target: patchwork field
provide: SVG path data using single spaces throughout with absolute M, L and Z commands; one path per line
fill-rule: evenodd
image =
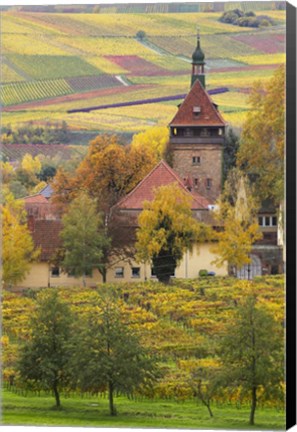
M 98 13 L 52 13 L 10 10 L 2 13 L 2 55 L 1 102 L 3 106 L 2 123 L 17 125 L 25 122 L 38 120 L 51 122 L 58 118 L 66 121 L 72 129 L 137 132 L 154 124 L 167 126 L 175 112 L 178 101 L 169 105 L 165 102 L 159 102 L 152 117 L 152 107 L 147 106 L 113 109 L 70 115 L 69 110 L 105 104 L 113 104 L 154 97 L 172 96 L 185 93 L 189 90 L 191 69 L 191 57 L 196 45 L 196 29 L 199 24 L 202 47 L 206 56 L 207 89 L 226 87 L 229 94 L 213 96 L 214 102 L 218 103 L 224 117 L 233 126 L 240 127 L 249 108 L 247 94 L 256 79 L 267 80 L 278 66 L 285 62 L 285 10 L 261 10 L 261 15 L 266 15 L 275 20 L 275 26 L 256 29 L 235 26 L 218 22 L 221 12 L 193 12 L 189 11 L 168 13 L 169 8 L 155 12 L 153 7 L 140 14 L 135 4 L 135 12 L 129 7 L 104 8 Z M 258 14 L 259 3 L 237 3 L 244 10 L 250 8 Z M 145 34 L 143 40 L 136 36 L 140 30 Z M 267 7 L 273 7 L 270 1 Z

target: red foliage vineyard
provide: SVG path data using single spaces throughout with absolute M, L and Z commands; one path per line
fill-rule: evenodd
M 230 36 L 236 40 L 244 43 L 258 50 L 268 54 L 281 53 L 285 51 L 285 34 L 280 34 L 267 33 L 265 34 L 257 34 L 253 35 L 249 34 L 248 35 L 244 34 L 242 35 Z

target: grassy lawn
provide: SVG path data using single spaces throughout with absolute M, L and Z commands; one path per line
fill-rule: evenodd
M 61 398 L 63 408 L 58 411 L 53 408 L 55 398 L 46 396 L 22 396 L 3 390 L 3 425 L 69 426 L 112 427 L 187 428 L 202 429 L 252 429 L 248 424 L 249 412 L 249 407 L 238 408 L 226 406 L 213 406 L 214 418 L 210 418 L 205 407 L 195 401 L 179 402 L 164 400 L 155 401 L 149 400 L 133 401 L 123 397 L 118 397 L 115 401 L 119 416 L 113 417 L 109 416 L 107 398 L 102 397 L 94 398 L 81 397 Z M 257 430 L 262 429 L 274 430 L 279 429 L 284 429 L 284 411 L 266 408 L 256 411 L 256 424 L 253 429 Z

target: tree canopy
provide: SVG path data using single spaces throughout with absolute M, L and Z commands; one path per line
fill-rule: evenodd
M 156 189 L 153 201 L 144 203 L 144 208 L 138 219 L 137 241 L 136 245 L 137 257 L 141 262 L 152 262 L 153 268 L 159 280 L 165 283 L 168 283 L 177 266 L 181 260 L 185 251 L 192 249 L 193 245 L 199 241 L 205 241 L 209 236 L 209 229 L 206 225 L 199 223 L 193 217 L 191 209 L 192 197 L 184 191 L 176 184 L 170 184 Z
M 117 413 L 114 403 L 114 394 L 132 395 L 135 390 L 141 385 L 147 385 L 154 380 L 156 368 L 155 362 L 146 349 L 142 347 L 138 337 L 129 327 L 129 323 L 123 320 L 119 303 L 113 291 L 109 290 L 100 292 L 97 300 L 96 307 L 89 312 L 83 325 L 78 331 L 77 342 L 76 346 L 79 352 L 73 358 L 73 370 L 76 377 L 78 387 L 83 391 L 103 392 L 107 390 L 109 403 L 110 415 L 116 415 Z
M 251 111 L 248 113 L 246 122 L 244 123 L 239 150 L 237 154 L 237 165 L 243 169 L 256 186 L 257 194 L 259 198 L 263 200 L 268 198 L 274 200 L 275 204 L 279 204 L 283 200 L 284 194 L 284 157 L 285 121 L 285 74 L 284 67 L 280 67 L 266 84 L 259 82 L 255 84 L 250 99 Z
M 250 425 L 254 425 L 255 417 L 255 413 L 259 400 L 272 397 L 272 396 L 282 398 L 283 393 L 281 387 L 284 376 L 283 363 L 283 332 L 281 327 L 267 311 L 265 307 L 257 302 L 256 294 L 250 293 L 242 303 L 237 308 L 234 319 L 229 326 L 224 337 L 221 340 L 221 345 L 218 352 L 223 365 L 223 373 L 225 376 L 225 384 L 231 391 L 233 387 L 239 388 L 242 396 L 248 395 L 251 402 L 250 420 L 249 421 Z
M 15 200 L 12 194 L 6 188 L 4 191 L 4 204 L 2 204 L 2 237 L 3 280 L 6 286 L 11 286 L 23 280 L 30 268 L 30 262 L 38 258 L 39 250 L 34 250 L 34 244 L 26 222 L 26 217 L 24 209 L 23 202 L 19 200 Z
M 218 208 L 214 213 L 215 218 L 220 228 L 215 235 L 217 241 L 212 248 L 217 257 L 214 261 L 215 265 L 222 266 L 226 261 L 233 270 L 240 268 L 251 261 L 250 254 L 253 244 L 262 237 L 256 218 L 259 205 L 253 194 L 247 177 L 244 173 L 237 169 L 233 169 L 229 174 L 224 190 L 218 201 Z
M 44 390 L 49 390 L 53 391 L 57 408 L 60 408 L 60 392 L 63 387 L 70 382 L 70 375 L 69 364 L 72 317 L 70 310 L 66 303 L 60 300 L 57 291 L 47 289 L 40 292 L 37 297 L 37 308 L 30 321 L 31 337 L 23 346 L 21 350 L 18 368 L 22 379 L 28 386 L 35 385 Z
M 63 241 L 64 254 L 64 258 L 62 262 L 62 267 L 67 271 L 77 277 L 82 276 L 84 286 L 85 284 L 85 277 L 91 273 L 94 268 L 101 269 L 104 250 L 108 247 L 109 242 L 101 215 L 97 212 L 96 203 L 85 193 L 81 193 L 70 203 L 67 213 L 63 216 L 62 221 L 63 227 L 61 233 L 61 237 Z
M 161 160 L 164 156 L 169 139 L 169 132 L 168 127 L 156 126 L 146 130 L 145 132 L 141 132 L 134 135 L 131 144 L 131 148 L 142 148 L 148 150 L 146 151 L 151 151 L 156 155 L 158 160 Z
M 68 203 L 82 190 L 87 191 L 91 197 L 97 199 L 98 210 L 106 212 L 124 195 L 132 190 L 137 184 L 153 167 L 158 160 L 151 150 L 142 147 L 140 148 L 120 145 L 116 136 L 102 135 L 91 141 L 87 155 L 78 167 L 73 176 L 59 169 L 52 186 L 55 192 L 55 201 L 61 204 Z

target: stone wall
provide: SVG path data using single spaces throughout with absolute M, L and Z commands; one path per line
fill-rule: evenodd
M 221 192 L 222 184 L 222 146 L 218 144 L 171 144 L 171 148 L 173 155 L 173 168 L 179 175 L 183 179 L 190 177 L 193 185 L 193 189 L 213 202 L 217 199 Z M 200 164 L 193 164 L 193 157 L 200 157 Z M 210 179 L 211 185 L 207 185 L 207 179 Z M 195 179 L 198 179 L 198 185 L 195 184 Z

